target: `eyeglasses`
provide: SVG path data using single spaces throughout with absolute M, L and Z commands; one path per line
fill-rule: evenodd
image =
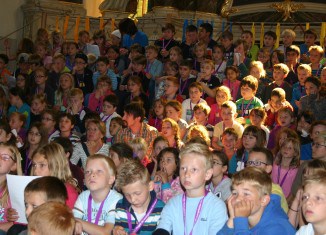
M 267 165 L 267 163 L 260 161 L 256 160 L 254 161 L 250 161 L 250 160 L 246 162 L 246 165 L 249 166 L 261 166 L 262 164 Z
M 32 136 L 35 136 L 39 137 L 42 135 L 40 133 L 29 131 L 28 134 Z
M 213 164 L 214 166 L 219 165 L 223 166 L 223 164 L 217 161 L 213 161 Z
M 315 146 L 317 148 L 326 147 L 326 145 L 321 144 L 313 142 L 312 145 L 313 146 Z
M 15 162 L 16 161 L 13 156 L 12 156 L 8 154 L 0 154 L 0 158 L 4 161 L 7 161 L 11 159 Z

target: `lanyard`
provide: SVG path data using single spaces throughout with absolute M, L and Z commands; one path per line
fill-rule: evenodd
M 164 45 L 162 46 L 164 50 L 165 49 L 166 49 L 172 40 L 172 37 L 165 46 L 165 39 L 163 39 L 162 44 Z
M 95 218 L 94 224 L 98 225 L 100 217 L 102 213 L 103 208 L 105 200 L 107 199 L 111 191 L 112 190 L 110 190 L 105 198 L 101 203 Z M 87 212 L 88 222 L 90 222 L 91 224 L 92 218 L 92 198 L 91 193 L 88 198 L 88 205 Z
M 190 104 L 190 109 L 192 113 L 191 119 L 193 119 L 194 113 L 192 106 L 192 104 L 191 100 L 189 100 Z M 200 100 L 196 103 L 198 104 L 200 101 Z
M 304 96 L 305 91 L 305 87 L 300 85 L 299 83 L 300 89 L 300 95 L 301 93 L 300 99 L 303 95 Z
M 220 64 L 218 66 L 214 73 L 215 74 L 217 74 L 223 62 L 223 59 Z
M 155 200 L 143 218 L 139 222 L 134 229 L 133 231 L 132 229 L 131 214 L 128 208 L 126 211 L 127 211 L 128 226 L 130 235 L 131 234 L 136 234 L 140 229 L 147 219 L 154 209 L 156 204 L 157 204 L 158 199 L 156 198 Z
M 245 115 L 245 113 L 244 112 L 248 110 L 249 112 L 248 108 L 249 109 L 251 102 L 252 104 L 253 98 L 251 98 L 249 102 L 244 109 L 244 100 L 242 100 L 242 117 L 246 116 Z
M 110 115 L 108 115 L 105 119 L 104 117 L 106 116 L 103 116 L 102 120 L 105 124 L 106 122 L 112 115 L 111 113 Z
M 190 231 L 189 235 L 192 235 L 192 232 L 195 225 L 199 218 L 201 211 L 203 203 L 203 202 L 205 198 L 209 191 L 205 190 L 205 194 L 203 198 L 199 201 L 196 211 L 195 215 L 194 220 L 191 231 Z M 184 192 L 182 199 L 183 216 L 184 228 L 184 235 L 188 234 L 186 232 L 186 195 Z
M 282 188 L 282 184 L 283 185 L 288 174 L 291 169 L 288 169 L 288 170 L 284 176 L 283 177 L 280 183 L 280 180 L 281 166 L 279 166 L 278 169 L 278 183 Z
M 181 89 L 182 80 L 180 76 L 180 81 L 179 94 L 182 95 L 188 83 L 188 80 L 190 79 L 187 78 L 183 86 L 182 87 Z
M 226 177 L 228 176 L 224 175 L 221 180 L 215 188 L 214 187 L 212 182 L 210 183 L 209 188 L 211 192 L 215 195 L 216 193 L 217 188 L 220 186 L 224 179 L 228 178 Z
M 148 73 L 149 73 L 152 65 L 153 64 L 148 62 L 146 66 L 145 72 Z
M 27 176 L 28 170 L 29 166 L 30 168 L 31 162 L 31 161 L 28 156 L 29 154 L 29 150 L 27 150 L 26 153 L 26 159 L 24 171 L 24 175 Z

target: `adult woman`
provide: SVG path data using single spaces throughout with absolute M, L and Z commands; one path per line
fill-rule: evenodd
M 78 143 L 75 145 L 72 156 L 70 160 L 73 164 L 77 165 L 81 159 L 81 163 L 83 169 L 86 165 L 86 160 L 88 156 L 95 154 L 103 154 L 107 156 L 108 156 L 109 150 L 109 145 L 104 143 L 103 139 L 105 136 L 106 132 L 106 128 L 105 123 L 99 120 L 90 120 L 87 122 L 86 131 L 86 142 Z
M 119 30 L 121 34 L 123 39 L 122 42 L 122 47 L 129 49 L 131 45 L 137 43 L 144 47 L 148 45 L 148 39 L 147 35 L 143 32 L 139 31 L 133 20 L 129 18 L 124 18 L 126 19 L 122 19 L 119 23 Z

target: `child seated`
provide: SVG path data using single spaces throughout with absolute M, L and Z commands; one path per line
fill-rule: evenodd
M 214 130 L 214 126 L 213 126 L 207 122 L 208 120 L 208 115 L 210 114 L 211 110 L 209 106 L 203 103 L 198 103 L 200 104 L 195 105 L 194 110 L 194 123 L 190 124 L 193 125 L 200 125 L 205 127 L 209 134 L 209 137 L 212 138 Z
M 239 69 L 235 66 L 231 65 L 233 66 L 230 66 L 226 67 L 225 74 L 226 78 L 223 82 L 223 85 L 229 88 L 231 95 L 231 100 L 235 101 L 238 99 L 239 93 L 240 83 L 242 83 L 238 80 L 240 73 Z
M 131 148 L 132 146 L 133 152 L 133 157 L 139 159 L 142 164 L 147 168 L 150 173 L 152 173 L 154 165 L 154 164 L 149 157 L 149 156 L 146 155 L 148 149 L 148 145 L 144 139 L 142 138 L 134 138 L 130 143 Z
M 179 87 L 179 95 L 181 95 L 183 99 L 185 99 L 189 98 L 189 85 L 196 81 L 196 79 L 195 77 L 191 77 L 192 64 L 191 61 L 185 60 L 184 60 L 180 62 L 179 69 L 180 78 L 179 79 L 180 82 Z
M 259 108 L 255 108 L 250 111 L 250 113 L 249 117 L 252 124 L 252 125 L 256 126 L 265 132 L 266 136 L 266 144 L 264 145 L 267 145 L 269 138 L 270 130 L 263 124 L 266 118 L 266 113 L 264 109 L 260 107 Z
M 148 122 L 148 124 L 154 127 L 159 131 L 157 132 L 161 132 L 162 128 L 162 121 L 164 117 L 164 109 L 166 102 L 166 100 L 162 98 L 158 99 L 156 99 L 153 104 L 152 114 L 150 116 Z
M 99 77 L 101 77 L 105 75 L 108 76 L 111 81 L 112 86 L 112 90 L 116 91 L 118 84 L 117 76 L 114 72 L 110 67 L 109 63 L 109 59 L 106 57 L 99 57 L 96 62 L 97 68 L 97 72 L 94 73 L 92 78 L 94 87 L 96 86 L 98 81 L 97 81 Z
M 27 134 L 27 130 L 23 127 L 26 120 L 26 119 L 25 115 L 18 112 L 14 112 L 9 115 L 9 123 L 11 130 L 11 131 L 15 136 L 16 134 L 17 142 L 17 147 L 22 147 L 25 142 Z
M 207 145 L 193 143 L 185 146 L 180 153 L 180 182 L 186 190 L 184 194 L 178 195 L 170 200 L 163 209 L 160 222 L 157 230 L 152 234 L 156 235 L 160 234 L 161 235 L 170 234 L 173 230 L 173 234 L 215 234 L 220 230 L 227 219 L 227 213 L 225 205 L 223 201 L 215 196 L 213 193 L 206 191 L 205 184 L 212 176 L 213 172 L 212 159 L 212 154 Z
M 9 91 L 9 101 L 11 105 L 8 111 L 8 116 L 13 112 L 18 112 L 24 114 L 26 118 L 25 126 L 23 126 L 27 129 L 29 127 L 30 121 L 30 106 L 26 103 L 25 102 L 25 97 L 24 91 L 18 88 L 11 88 Z
M 92 78 L 93 74 L 92 70 L 90 70 L 87 66 L 88 62 L 88 58 L 85 54 L 81 53 L 77 53 L 75 57 L 75 64 L 72 71 L 72 75 L 74 76 L 74 84 L 75 88 L 80 88 L 83 92 L 84 95 L 90 94 L 94 90 L 94 86 Z
M 237 148 L 236 149 L 236 145 L 238 141 L 238 135 L 234 128 L 226 128 L 223 132 L 221 138 L 221 142 L 222 150 L 227 156 L 229 161 L 231 159 L 236 152 Z
M 116 185 L 122 192 L 124 196 L 116 205 L 115 216 L 115 223 L 113 233 L 115 235 L 124 234 L 122 235 L 131 234 L 151 234 L 156 229 L 164 204 L 160 199 L 157 199 L 154 190 L 154 183 L 150 179 L 150 175 L 144 166 L 139 161 L 131 160 L 126 162 L 121 166 L 117 176 Z
M 133 158 L 133 149 L 128 144 L 124 143 L 116 143 L 112 145 L 109 150 L 109 156 L 113 161 L 116 167 L 118 173 L 120 170 L 120 168 L 125 161 L 134 159 Z
M 287 216 L 280 206 L 280 197 L 275 195 L 271 194 L 272 185 L 272 181 L 269 175 L 261 169 L 253 167 L 248 167 L 234 175 L 232 179 L 232 195 L 228 203 L 229 213 L 230 216 L 227 222 L 218 234 L 238 234 L 242 233 L 251 234 L 258 234 L 262 233 L 268 235 L 274 235 L 282 231 L 282 234 L 291 235 L 295 235 L 295 230 L 289 222 Z
M 216 103 L 210 106 L 211 107 L 211 111 L 209 114 L 208 119 L 208 123 L 214 126 L 215 125 L 221 121 L 222 121 L 221 112 L 221 108 L 222 104 L 226 101 L 231 100 L 231 96 L 229 88 L 225 86 L 221 86 L 216 88 L 216 98 L 215 96 Z
M 112 136 L 111 141 L 109 142 L 111 145 L 114 144 L 117 136 L 117 133 L 122 129 L 126 127 L 126 124 L 124 120 L 120 117 L 115 117 L 111 119 L 110 125 L 109 129 Z
M 171 76 L 167 76 L 165 79 L 165 91 L 163 96 L 162 97 L 168 101 L 172 100 L 176 100 L 182 103 L 184 99 L 183 98 L 180 94 L 178 94 L 179 89 L 180 85 L 180 84 L 179 80 L 175 77 Z

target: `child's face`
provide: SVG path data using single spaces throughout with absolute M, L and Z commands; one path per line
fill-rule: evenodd
M 280 126 L 285 127 L 286 127 L 290 126 L 293 121 L 293 119 L 289 113 L 285 112 L 282 112 L 278 114 L 278 121 L 280 125 Z
M 59 122 L 59 128 L 61 132 L 69 132 L 73 129 L 74 125 L 72 125 L 71 120 L 66 117 L 62 117 Z
M 72 44 L 70 44 L 68 48 L 68 55 L 71 56 L 75 56 L 77 54 L 77 50 L 76 45 Z
M 108 164 L 102 159 L 93 159 L 89 161 L 87 161 L 85 169 L 85 183 L 87 187 L 91 192 L 92 193 L 100 192 L 109 188 L 111 188 L 111 186 L 114 182 L 116 176 L 110 175 L 110 172 Z
M 283 40 L 283 44 L 286 46 L 288 46 L 292 45 L 292 44 L 294 40 L 294 38 L 290 35 L 284 35 L 282 39 Z
M 167 76 L 177 76 L 178 72 L 176 69 L 171 66 L 167 65 L 165 67 L 165 72 Z
M 310 75 L 307 70 L 303 69 L 298 69 L 297 73 L 298 75 L 298 79 L 300 83 L 300 84 L 304 84 L 306 80 Z
M 287 134 L 285 133 L 281 133 L 280 135 L 279 142 L 279 146 L 281 146 L 287 138 Z
M 226 172 L 227 168 L 227 166 L 223 166 L 223 165 L 219 157 L 215 155 L 213 155 L 213 176 L 211 177 L 215 178 L 213 177 L 218 177 L 222 175 Z
M 104 41 L 104 38 L 100 37 L 95 39 L 94 40 L 97 46 L 98 45 L 102 45 Z
M 178 62 L 180 60 L 180 56 L 179 55 L 175 50 L 171 50 L 169 53 L 169 57 L 172 62 Z
M 221 43 L 224 47 L 224 48 L 228 49 L 232 46 L 233 40 L 231 40 L 227 38 L 221 38 Z
M 199 101 L 201 96 L 202 96 L 203 92 L 201 92 L 198 88 L 194 87 L 191 87 L 189 90 L 189 96 L 191 100 L 191 102 L 196 103 Z
M 289 143 L 284 144 L 282 148 L 280 150 L 281 154 L 283 158 L 292 158 L 290 159 L 294 158 L 296 153 L 295 152 L 294 146 L 293 146 L 292 142 L 287 142 Z
M 127 84 L 127 85 L 129 92 L 133 93 L 138 92 L 140 91 L 141 87 L 141 85 L 140 84 L 136 84 L 136 83 L 130 80 L 129 80 Z
M 321 124 L 317 125 L 315 125 L 312 130 L 311 133 L 311 138 L 313 139 L 317 138 L 319 134 L 325 131 L 326 131 L 326 126 Z
M 207 119 L 208 117 L 204 112 L 202 109 L 196 109 L 198 110 L 194 111 L 194 117 L 196 121 L 196 122 L 200 123 L 204 123 Z
M 280 61 L 279 60 L 276 52 L 273 52 L 272 57 L 272 65 L 274 65 L 280 63 Z
M 24 194 L 25 208 L 25 209 L 26 218 L 30 217 L 29 216 L 35 208 L 47 202 L 47 197 L 45 193 L 43 192 L 28 192 Z
M 89 35 L 85 33 L 78 38 L 78 39 L 81 44 L 84 44 L 89 43 L 90 39 L 89 40 Z
M 16 106 L 18 102 L 19 98 L 18 96 L 15 96 L 10 93 L 9 94 L 9 101 L 12 106 Z
M 106 101 L 103 102 L 102 110 L 103 114 L 107 116 L 112 114 L 116 111 L 116 107 L 115 107 L 110 103 Z
M 235 53 L 239 53 L 243 55 L 245 54 L 244 47 L 243 43 L 239 44 L 239 45 L 235 47 L 234 51 Z
M 38 145 L 40 143 L 41 139 L 41 135 L 39 131 L 36 127 L 33 127 L 29 130 L 27 138 L 29 144 L 32 145 Z
M 166 152 L 162 157 L 160 163 L 160 167 L 161 171 L 165 172 L 168 176 L 168 177 L 172 177 L 175 173 L 177 169 L 176 161 L 174 156 L 173 153 L 169 152 Z
M 254 98 L 255 92 L 255 91 L 246 84 L 242 86 L 241 87 L 241 96 L 246 100 L 248 100 L 252 98 L 253 96 Z
M 87 65 L 85 61 L 84 60 L 80 58 L 76 58 L 75 61 L 75 65 L 76 71 L 80 72 L 84 70 Z M 62 70 L 64 67 L 61 69 Z
M 9 124 L 11 129 L 13 130 L 14 129 L 18 130 L 22 128 L 23 124 L 23 122 L 19 120 L 19 119 L 18 115 L 12 115 L 9 120 Z
M 231 82 L 236 81 L 237 77 L 238 77 L 238 73 L 237 73 L 231 69 L 228 69 L 226 73 L 226 75 L 227 79 L 231 81 Z
M 163 122 L 162 125 L 162 136 L 166 138 L 169 138 L 174 136 L 175 135 L 175 131 L 174 131 L 170 122 Z
M 144 212 L 148 209 L 143 207 L 148 206 L 148 205 L 150 201 L 150 191 L 152 191 L 154 187 L 154 185 L 152 181 L 148 183 L 144 183 L 139 180 L 136 181 L 136 182 L 129 184 L 125 186 L 121 187 L 121 189 L 124 195 L 135 211 L 136 210 L 145 210 Z
M 261 116 L 254 112 L 251 112 L 249 116 L 250 120 L 252 124 L 253 125 L 259 127 L 262 125 L 263 120 Z
M 15 161 L 13 160 L 15 159 L 14 155 L 10 150 L 9 148 L 5 147 L 0 147 L 0 162 L 1 160 L 0 169 L 0 175 L 5 175 L 9 173 L 11 171 L 15 171 L 17 166 Z
M 233 135 L 228 134 L 224 134 L 222 137 L 222 145 L 223 145 L 225 149 L 230 150 L 230 149 L 234 150 L 235 149 L 236 139 Z
M 270 100 L 270 103 L 272 107 L 276 112 L 281 108 L 284 106 L 284 101 L 282 101 L 280 97 L 276 96 L 272 96 Z
M 165 142 L 167 141 L 161 141 L 157 142 L 154 148 L 154 155 L 157 156 L 158 156 L 158 155 L 161 151 L 162 150 L 165 148 L 169 147 L 167 143 Z
M 184 188 L 186 189 L 187 193 L 193 195 L 197 195 L 202 192 L 205 186 L 206 181 L 210 179 L 213 173 L 213 169 L 207 169 L 205 161 L 203 156 L 199 156 L 196 154 L 190 153 L 186 155 L 185 155 L 181 158 L 180 165 L 180 171 L 179 173 L 180 177 L 180 181 Z
M 306 45 L 309 46 L 309 47 L 314 45 L 316 39 L 313 34 L 305 34 L 304 39 Z
M 221 106 L 226 100 L 227 102 L 227 95 L 222 91 L 218 91 L 216 94 L 216 101 L 218 105 L 219 106 Z
M 259 80 L 261 76 L 261 75 L 260 71 L 258 67 L 252 67 L 250 70 L 250 75 L 251 75 L 258 79 Z
M 267 47 L 274 47 L 275 41 L 276 40 L 272 39 L 274 38 L 268 35 L 265 35 L 264 38 L 264 46 Z
M 164 113 L 164 105 L 162 105 L 162 103 L 158 101 L 157 101 L 154 106 L 154 111 L 156 116 L 158 117 L 163 115 Z
M 119 130 L 120 130 L 121 126 L 122 125 L 119 125 L 116 121 L 112 120 L 111 120 L 109 128 L 109 130 L 112 136 L 116 135 Z
M 41 85 L 45 84 L 45 83 L 47 79 L 47 78 L 43 72 L 39 71 L 37 71 L 35 75 L 35 82 L 37 85 Z
M 59 83 L 62 89 L 65 90 L 71 89 L 73 84 L 72 83 L 72 79 L 67 75 L 62 75 L 59 80 Z
M 137 73 L 142 72 L 144 70 L 145 66 L 141 64 L 132 63 L 132 70 Z
M 120 159 L 117 153 L 111 150 L 109 152 L 109 156 L 113 161 L 117 169 L 118 169 L 118 167 L 122 164 L 122 160 L 121 162 Z
M 156 51 L 152 49 L 150 49 L 146 50 L 146 54 L 145 52 L 146 58 L 147 60 L 152 61 L 156 59 L 158 55 Z
M 222 119 L 224 122 L 233 121 L 235 117 L 235 112 L 230 108 L 226 108 L 222 107 L 221 111 L 221 115 Z
M 169 118 L 174 119 L 172 120 L 178 121 L 180 117 L 180 112 L 179 112 L 174 108 L 170 106 L 166 106 L 165 109 L 166 117 Z
M 110 89 L 111 89 L 111 87 L 109 83 L 105 81 L 102 81 L 98 82 L 98 83 L 96 87 L 97 90 L 101 90 L 104 94 L 105 93 Z
M 252 43 L 252 38 L 250 34 L 246 33 L 245 33 L 241 35 L 241 39 L 246 41 L 248 44 L 249 45 L 253 44 Z
M 1 129 L 0 130 L 0 142 L 6 143 L 6 142 L 10 140 L 12 133 L 7 133 L 5 130 Z
M 99 71 L 100 74 L 106 74 L 106 73 L 108 69 L 109 65 L 108 65 L 101 61 L 100 61 L 96 63 L 97 71 Z
M 267 160 L 265 154 L 261 152 L 250 152 L 248 157 L 247 166 L 248 167 L 254 167 L 262 169 L 267 172 L 268 165 L 266 164 Z M 269 166 L 270 168 L 270 165 Z
M 172 95 L 176 94 L 176 93 L 178 90 L 178 86 L 175 85 L 172 81 L 166 80 L 165 83 L 165 95 Z
M 89 122 L 87 126 L 86 134 L 87 136 L 87 140 L 90 141 L 94 141 L 94 142 L 99 140 L 103 138 L 104 137 L 102 133 L 96 124 L 92 122 Z
M 205 50 L 206 52 L 205 48 L 201 47 L 197 47 L 195 50 L 196 59 L 197 58 L 203 58 L 205 55 Z
M 36 153 L 33 158 L 32 161 L 32 172 L 34 176 L 51 176 L 50 169 L 49 171 L 48 163 L 47 159 L 45 159 L 44 155 L 37 153 Z
M 286 58 L 287 62 L 289 62 L 291 64 L 296 64 L 299 58 L 299 54 L 298 56 L 297 52 L 293 51 L 288 51 L 290 52 L 286 52 Z
M 307 132 L 308 133 L 309 133 L 311 125 L 310 123 L 309 125 L 308 121 L 307 123 L 304 117 L 302 116 L 298 121 L 297 129 L 300 133 L 303 130 Z
M 312 50 L 309 52 L 310 56 L 309 54 L 310 61 L 311 63 L 316 64 L 316 63 L 318 64 L 322 58 L 322 55 L 316 50 Z
M 108 58 L 111 60 L 115 60 L 119 57 L 119 53 L 117 53 L 114 49 L 110 48 L 108 51 Z
M 188 78 L 190 74 L 191 70 L 189 67 L 185 66 L 180 66 L 179 69 L 179 73 L 182 79 L 183 78 Z
M 269 59 L 269 55 L 264 53 L 265 52 L 258 52 L 258 61 L 262 62 L 264 64 L 268 62 L 270 58 Z
M 165 30 L 161 33 L 164 35 L 162 35 L 165 40 L 167 40 L 171 39 L 174 35 L 175 34 L 171 31 L 173 30 L 168 29 L 166 30 Z
M 251 134 L 244 134 L 242 138 L 243 147 L 247 150 L 250 150 L 255 147 L 255 146 L 257 142 L 257 138 Z
M 38 54 L 42 59 L 46 54 L 46 49 L 42 46 L 36 46 L 36 54 Z
M 214 71 L 214 66 L 213 68 L 210 64 L 206 63 L 202 63 L 200 71 L 201 71 L 201 74 L 203 74 L 204 78 L 207 80 L 211 78 L 211 76 Z
M 317 94 L 318 92 L 318 87 L 314 84 L 310 82 L 306 82 L 305 85 L 306 94 L 309 95 Z
M 326 148 L 326 144 L 323 137 L 317 137 L 313 139 L 312 150 L 312 158 L 315 159 L 325 159 Z
M 23 89 L 25 88 L 26 81 L 24 76 L 20 75 L 18 75 L 16 79 L 16 87 Z
M 198 41 L 198 34 L 195 30 L 195 32 L 186 32 L 186 38 L 189 43 L 192 44 Z
M 121 39 L 117 37 L 116 36 L 111 34 L 110 37 L 112 45 L 114 45 L 119 46 L 120 44 Z
M 323 69 L 321 73 L 320 80 L 322 84 L 325 84 L 326 82 L 326 69 Z
M 52 115 L 48 114 L 49 113 L 44 113 L 41 120 L 42 126 L 47 130 L 52 131 L 54 128 L 55 124 L 56 124 L 54 119 L 53 119 Z
M 285 77 L 285 75 L 283 71 L 278 69 L 279 70 L 274 69 L 273 72 L 273 79 L 276 81 L 282 81 Z
M 223 53 L 221 49 L 217 47 L 215 47 L 213 51 L 213 59 L 215 60 L 219 60 L 223 59 Z
M 325 227 L 326 215 L 325 210 L 326 212 L 326 186 L 320 183 L 310 183 L 305 186 L 303 194 L 302 207 L 303 214 L 307 222 L 314 224 L 312 225 L 318 227 L 322 226 Z

